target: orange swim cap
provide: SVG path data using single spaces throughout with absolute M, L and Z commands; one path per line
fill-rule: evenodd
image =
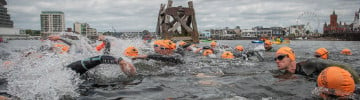
M 343 49 L 341 52 L 341 54 L 350 55 L 352 55 L 351 50 L 349 49 Z
M 213 52 L 213 51 L 209 49 L 207 51 L 206 49 L 203 53 L 203 56 L 207 56 L 214 53 Z
M 215 41 L 213 41 L 209 44 L 212 46 L 216 46 L 217 45 Z
M 323 59 L 328 59 L 328 52 L 326 48 L 320 48 L 315 51 L 315 55 L 321 55 L 319 56 Z
M 155 42 L 154 40 L 154 45 L 158 45 L 169 49 L 174 50 L 176 49 L 176 43 L 175 43 L 170 40 L 156 40 Z
M 159 45 L 161 43 L 159 42 L 163 40 L 155 40 L 154 43 L 154 45 Z
M 186 43 L 187 42 L 181 41 L 179 42 L 179 46 L 184 46 Z
M 125 57 L 126 56 L 133 57 L 138 56 L 138 49 L 132 46 L 131 46 L 127 48 L 126 48 L 124 52 Z
M 286 47 L 281 47 L 281 48 L 277 50 L 276 54 L 287 54 L 289 58 L 293 61 L 295 61 L 295 52 L 289 47 L 288 47 L 284 46 Z
M 234 57 L 233 53 L 229 52 L 230 51 L 225 51 L 222 55 L 221 57 L 224 59 L 233 59 Z
M 235 49 L 239 51 L 243 51 L 243 46 L 239 45 L 238 47 L 237 45 Z
M 69 46 L 62 44 L 55 44 L 54 47 L 58 48 L 62 51 L 58 52 L 61 53 L 61 54 L 65 52 L 68 52 L 69 50 Z
M 348 71 L 336 66 L 332 66 L 323 70 L 319 75 L 317 79 L 317 81 L 318 87 L 322 87 L 335 90 L 332 94 L 338 96 L 345 96 L 349 95 L 354 92 L 355 88 L 355 84 L 354 79 L 353 79 L 351 74 Z
M 272 45 L 272 42 L 269 40 L 265 40 L 264 44 L 268 45 Z

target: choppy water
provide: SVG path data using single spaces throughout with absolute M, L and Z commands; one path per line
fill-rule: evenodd
M 1 81 L 0 90 L 0 94 L 9 94 L 24 99 L 39 99 L 50 100 L 62 98 L 69 99 L 69 98 L 83 100 L 105 100 L 128 99 L 132 100 L 163 99 L 204 99 L 217 100 L 221 99 L 230 100 L 244 99 L 265 100 L 290 99 L 314 99 L 311 92 L 316 86 L 315 81 L 311 81 L 301 76 L 297 79 L 289 80 L 282 80 L 273 77 L 272 71 L 277 68 L 273 60 L 274 52 L 264 52 L 265 62 L 247 61 L 241 59 L 227 60 L 208 58 L 193 56 L 186 56 L 186 64 L 173 66 L 167 66 L 162 63 L 154 61 L 144 61 L 140 60 L 132 61 L 138 69 L 138 75 L 130 78 L 121 73 L 118 66 L 110 65 L 102 65 L 92 70 L 86 75 L 80 77 L 70 70 L 62 67 L 74 61 L 100 54 L 96 52 L 90 52 L 78 54 L 53 55 L 49 54 L 41 58 L 33 57 L 21 57 L 23 52 L 39 47 L 42 43 L 39 41 L 20 40 L 18 41 L 10 41 L 6 44 L 0 44 L 1 49 L 0 53 L 7 56 L 2 56 L 0 62 L 10 61 L 16 62 L 13 66 L 7 67 L 3 66 L 0 68 L 1 78 L 7 80 L 7 82 Z M 323 47 L 327 48 L 330 53 L 330 59 L 349 63 L 359 72 L 360 68 L 359 54 L 360 42 L 356 41 L 293 41 L 287 45 L 293 48 L 297 57 L 297 61 L 302 61 L 308 58 L 312 58 L 313 52 L 318 48 Z M 140 39 L 130 40 L 121 40 L 112 38 L 112 49 L 111 53 L 115 56 L 122 56 L 122 51 L 128 46 L 135 46 L 139 48 L 147 48 L 139 54 L 149 53 L 148 47 L 141 42 Z M 250 46 L 250 41 L 246 40 L 221 40 L 217 42 L 221 45 L 227 45 L 233 47 L 237 45 Z M 352 50 L 353 56 L 348 56 L 340 55 L 340 51 L 344 48 L 348 48 Z M 276 49 L 284 45 L 273 45 Z M 207 43 L 202 43 L 199 45 L 207 45 Z

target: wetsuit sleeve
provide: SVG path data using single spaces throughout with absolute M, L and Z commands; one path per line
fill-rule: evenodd
M 120 58 L 122 57 L 116 58 L 112 56 L 100 56 L 101 65 L 102 64 L 118 64 L 119 62 L 120 61 L 124 59 Z
M 68 67 L 77 72 L 78 73 L 82 74 L 95 67 L 101 64 L 118 64 L 119 61 L 124 60 L 121 57 L 117 58 L 116 58 L 112 56 L 96 56 L 89 58 L 78 61 L 72 63 L 67 66 Z
M 76 42 L 70 39 L 66 38 L 61 38 L 60 40 L 62 41 L 66 44 L 70 46 L 70 47 L 69 51 L 70 50 L 78 51 L 79 47 L 78 49 L 79 44 Z
M 152 55 L 148 55 L 147 58 L 160 61 L 166 62 L 170 62 L 178 64 L 182 64 L 185 62 L 181 59 L 181 55 L 168 56 L 164 55 L 154 54 L 150 54 Z
M 321 72 L 323 70 L 328 67 L 335 66 L 342 68 L 348 71 L 349 71 L 353 78 L 355 82 L 355 83 L 359 83 L 359 76 L 357 72 L 350 67 L 350 65 L 339 62 L 334 61 L 330 60 L 326 60 L 315 58 L 311 59 L 309 59 L 304 62 L 300 63 L 299 64 L 304 73 L 306 73 L 306 75 L 311 75 L 311 74 L 315 75 L 319 75 Z
M 70 46 L 74 44 L 72 41 L 72 40 L 64 38 L 59 39 L 64 42 L 66 44 Z
M 308 76 L 303 70 L 301 65 L 303 65 L 301 64 L 305 62 L 301 62 L 296 64 L 295 74 L 304 75 L 304 76 Z
M 234 50 L 234 55 L 237 59 L 238 58 L 242 57 L 242 53 L 240 52 L 235 52 Z

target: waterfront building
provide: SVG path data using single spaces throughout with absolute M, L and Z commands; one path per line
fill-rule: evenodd
M 237 26 L 233 29 L 228 28 L 230 27 L 225 27 L 225 29 L 215 29 L 205 30 L 205 32 L 203 33 L 206 33 L 202 35 L 205 35 L 208 32 L 206 31 L 210 32 L 210 38 L 215 39 L 236 39 L 236 38 L 241 36 L 241 30 L 239 26 Z
M 323 30 L 324 34 L 336 32 L 344 32 L 350 30 L 351 27 L 345 23 L 342 23 L 341 20 L 339 24 L 337 21 L 337 15 L 334 10 L 333 12 L 330 16 L 330 24 L 327 24 L 326 21 L 323 27 Z
M 210 30 L 204 30 L 206 31 L 201 31 L 199 35 L 199 38 L 202 39 L 207 39 L 211 37 L 211 35 Z
M 41 32 L 42 36 L 46 36 L 45 37 L 52 34 L 57 34 L 65 31 L 65 24 L 64 13 L 61 11 L 42 11 L 41 15 L 40 13 L 41 28 Z
M 236 37 L 241 37 L 241 31 L 240 26 L 236 26 L 234 30 L 235 34 L 236 32 Z
M 122 31 L 124 32 L 119 32 L 121 33 L 120 37 L 125 38 L 138 38 L 143 37 L 144 33 L 143 31 Z
M 272 29 L 270 28 L 265 28 L 261 26 L 255 26 L 257 27 L 253 27 L 252 30 L 254 30 L 255 34 L 255 36 L 260 37 L 268 37 L 272 35 Z
M 271 35 L 271 37 L 274 36 L 282 36 L 286 35 L 285 32 L 285 28 L 279 27 L 270 27 L 271 31 L 270 37 Z M 269 34 L 268 33 L 268 35 L 269 35 Z
M 294 34 L 296 37 L 300 36 L 304 36 L 305 34 L 305 25 L 291 25 L 289 28 L 289 32 L 290 34 Z
M 256 33 L 255 30 L 251 29 L 243 29 L 241 33 L 241 37 L 256 37 Z
M 7 5 L 7 2 L 4 0 L 0 0 L 0 27 L 13 28 L 13 22 L 10 18 L 10 16 L 7 12 L 7 8 L 5 8 L 5 5 Z
M 0 0 L 0 38 L 1 38 L 5 40 L 8 38 L 14 37 L 25 36 L 27 35 L 21 34 L 20 33 L 20 29 L 14 28 L 13 21 L 12 21 L 10 16 L 7 11 L 7 8 L 5 7 L 7 4 L 8 3 L 4 0 Z
M 219 38 L 225 34 L 225 30 L 223 29 L 210 29 L 211 37 L 211 38 L 216 39 L 221 39 Z
M 91 28 L 89 24 L 88 23 L 84 23 L 76 22 L 73 24 L 74 33 L 80 34 L 85 36 L 92 37 L 97 36 L 98 34 L 97 30 L 95 28 Z

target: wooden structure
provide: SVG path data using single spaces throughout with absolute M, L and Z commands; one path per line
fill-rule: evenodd
M 165 4 L 161 4 L 160 8 L 156 30 L 156 33 L 161 36 L 162 39 L 179 40 L 190 40 L 197 43 L 199 42 L 199 36 L 197 28 L 197 25 L 195 17 L 195 12 L 194 10 L 192 1 L 188 2 L 189 7 L 181 7 L 183 6 L 176 7 L 172 7 L 172 0 L 168 0 L 168 2 L 167 7 Z

